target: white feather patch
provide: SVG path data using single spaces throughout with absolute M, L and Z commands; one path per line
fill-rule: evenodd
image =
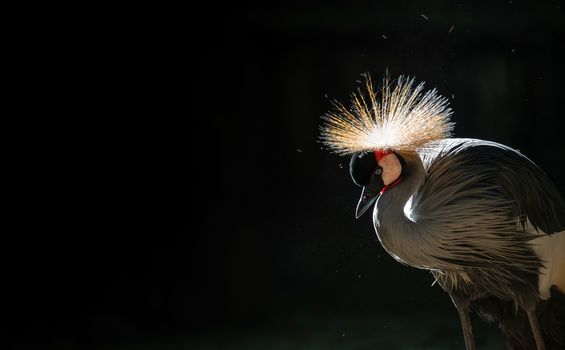
M 540 298 L 544 300 L 550 298 L 550 288 L 555 285 L 560 291 L 565 293 L 565 230 L 551 235 L 544 234 L 540 237 L 529 242 L 535 253 L 544 265 L 540 270 L 538 289 Z M 538 234 L 531 224 L 528 219 L 526 230 L 534 234 Z

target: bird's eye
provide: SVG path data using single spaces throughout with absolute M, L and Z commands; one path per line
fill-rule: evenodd
M 381 175 L 382 171 L 382 170 L 381 168 L 377 168 L 374 172 L 375 175 Z

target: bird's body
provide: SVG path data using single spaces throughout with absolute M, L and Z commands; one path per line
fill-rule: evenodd
M 354 182 L 364 188 L 357 209 L 358 218 L 376 202 L 373 214 L 374 227 L 381 243 L 390 255 L 403 264 L 431 271 L 439 285 L 449 294 L 458 310 L 468 350 L 475 349 L 469 314 L 472 310 L 486 320 L 498 323 L 510 349 L 565 349 L 565 203 L 548 176 L 531 160 L 512 148 L 491 141 L 449 138 L 453 127 L 446 99 L 437 96 L 435 90 L 424 93 L 422 83 L 413 89 L 413 80 L 406 80 L 401 77 L 394 88 L 385 78 L 379 101 L 369 78 L 367 82 L 368 98 L 355 95 L 350 110 L 337 103 L 337 113 L 328 114 L 322 136 L 325 144 L 342 154 L 353 154 L 350 164 L 350 172 Z
M 382 245 L 395 259 L 410 266 L 431 270 L 439 284 L 453 297 L 468 302 L 470 307 L 487 319 L 503 322 L 510 316 L 515 320 L 526 317 L 518 309 L 544 301 L 548 304 L 564 298 L 565 284 L 565 205 L 550 180 L 535 164 L 515 150 L 497 143 L 472 139 L 445 139 L 428 146 L 425 153 L 405 157 L 405 174 L 399 183 L 379 196 L 373 213 L 376 232 Z M 542 331 L 548 340 L 552 329 L 565 329 L 565 320 L 546 316 L 553 308 L 538 311 Z M 501 325 L 504 331 L 515 349 L 532 349 L 533 336 L 518 337 L 521 332 L 513 332 L 514 328 Z M 514 315 L 508 311 L 504 318 L 492 306 L 514 308 Z M 565 348 L 565 338 L 554 339 Z

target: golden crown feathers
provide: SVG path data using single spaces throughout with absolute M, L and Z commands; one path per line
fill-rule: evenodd
M 376 93 L 370 76 L 366 73 L 365 78 L 366 90 L 363 94 L 359 88 L 357 94 L 352 94 L 352 107 L 346 108 L 341 102 L 333 102 L 335 109 L 323 116 L 325 123 L 321 129 L 321 139 L 324 144 L 333 151 L 341 155 L 345 155 L 359 152 L 374 151 L 380 149 L 392 150 L 402 153 L 411 153 L 417 150 L 425 148 L 426 144 L 436 140 L 450 137 L 454 126 L 450 119 L 452 112 L 447 99 L 438 94 L 435 88 L 424 92 L 424 82 L 415 85 L 415 78 L 400 76 L 392 85 L 388 74 L 383 80 L 380 90 Z

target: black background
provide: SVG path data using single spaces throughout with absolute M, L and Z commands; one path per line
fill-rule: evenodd
M 456 313 L 429 273 L 398 264 L 380 247 L 368 215 L 356 221 L 353 212 L 360 192 L 347 173 L 348 160 L 329 153 L 319 142 L 320 117 L 330 109 L 332 99 L 347 102 L 366 71 L 379 81 L 388 68 L 392 76 L 410 75 L 449 98 L 456 123 L 455 136 L 489 139 L 517 148 L 541 166 L 565 194 L 563 120 L 565 24 L 562 1 L 386 1 L 306 4 L 287 2 L 261 3 L 209 4 L 201 8 L 121 10 L 117 16 L 108 15 L 112 30 L 90 32 L 82 38 L 81 53 L 72 64 L 77 84 L 67 88 L 74 106 L 66 110 L 75 122 L 63 122 L 49 143 L 34 150 L 25 198 L 19 200 L 26 211 L 6 245 L 4 313 L 13 348 L 51 347 L 60 349 L 121 348 L 269 348 L 404 349 L 416 339 L 418 330 L 430 328 L 426 348 L 463 348 Z M 368 343 L 356 343 L 350 334 L 371 339 Z

